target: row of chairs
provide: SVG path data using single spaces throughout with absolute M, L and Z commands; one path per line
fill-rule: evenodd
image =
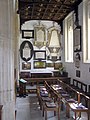
M 83 92 L 83 91 L 78 89 L 72 85 L 72 86 L 63 82 L 64 81 L 58 80 L 57 79 L 58 82 L 56 83 L 62 85 L 63 89 L 69 93 L 70 93 L 70 96 L 79 102 L 81 102 L 87 107 L 90 109 L 90 97 L 85 93 L 87 92 Z
M 69 85 L 65 83 L 60 80 L 56 80 L 58 81 L 54 83 L 60 86 L 58 87 L 62 86 L 61 87 L 64 91 L 58 90 L 60 91 L 56 91 L 52 89 L 52 86 L 50 82 L 46 82 L 46 80 L 44 86 L 37 86 L 37 94 L 40 106 L 40 110 L 41 109 L 43 113 L 43 117 L 45 112 L 45 120 L 47 120 L 47 111 L 54 111 L 54 115 L 56 115 L 56 110 L 58 113 L 58 120 L 60 120 L 60 110 L 64 110 L 62 109 L 63 107 L 63 100 L 65 101 L 66 107 L 66 116 L 69 117 L 69 108 L 68 110 L 69 106 L 69 103 L 77 103 L 75 102 L 80 103 L 81 101 L 81 96 L 83 96 L 83 94 L 79 93 L 79 92 Z M 84 96 L 88 104 L 86 107 L 88 106 L 88 108 L 89 110 L 90 109 L 89 107 L 90 101 L 89 97 L 85 96 Z M 72 95 L 72 93 L 73 91 L 76 95 L 77 93 L 77 98 L 74 98 L 76 97 Z M 88 114 L 88 109 L 87 111 L 86 111 Z M 61 93 L 63 92 L 66 91 L 64 92 L 66 93 Z M 58 92 L 61 94 L 56 93 Z M 74 99 L 71 99 L 72 98 Z
M 47 112 L 50 111 L 54 111 L 54 116 L 56 116 L 56 111 L 58 115 L 58 120 L 60 120 L 60 97 L 56 92 L 51 90 L 50 86 L 48 85 L 46 81 L 45 82 L 44 86 L 37 86 L 37 94 L 40 107 L 40 110 L 41 108 L 43 115 L 42 113 L 43 117 L 45 113 L 45 120 L 47 120 Z
M 75 117 L 75 120 L 77 119 L 77 113 L 80 113 L 78 115 L 79 119 L 81 116 L 81 112 L 86 112 L 87 114 L 87 116 L 88 120 L 89 120 L 90 116 L 89 118 L 90 110 L 90 98 L 84 94 L 75 89 L 69 85 L 60 80 L 57 80 L 57 85 L 50 85 L 50 82 L 49 84 L 54 90 L 55 91 L 59 94 L 60 94 L 61 99 L 60 103 L 62 106 L 61 108 L 63 108 L 63 104 L 64 102 L 66 106 L 66 116 L 69 117 L 70 117 L 70 107 L 71 109 L 74 113 Z M 82 98 L 84 98 L 86 101 L 86 105 L 84 105 L 82 101 L 81 102 Z M 78 95 L 77 96 L 77 97 L 74 96 Z

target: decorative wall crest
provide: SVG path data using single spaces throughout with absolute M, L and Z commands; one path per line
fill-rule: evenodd
M 39 49 L 43 47 L 44 46 L 46 46 L 46 33 L 45 26 L 41 25 L 38 25 L 34 27 L 35 34 L 35 38 L 34 45 L 38 47 Z
M 47 46 L 50 52 L 52 58 L 53 57 L 57 59 L 57 56 L 59 52 L 61 46 L 60 39 L 60 31 L 54 26 L 48 29 L 48 42 Z
M 28 61 L 32 58 L 33 52 L 33 44 L 32 46 L 31 42 L 27 41 L 26 41 L 22 42 L 22 44 L 20 46 L 20 55 L 22 59 L 23 60 L 27 62 Z

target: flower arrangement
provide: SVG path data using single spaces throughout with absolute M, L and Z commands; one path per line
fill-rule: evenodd
M 62 75 L 65 70 L 65 67 L 63 66 L 59 68 L 60 75 L 61 73 Z

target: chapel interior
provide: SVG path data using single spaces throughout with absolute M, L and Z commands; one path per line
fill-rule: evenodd
M 0 67 L 0 120 L 54 120 L 90 120 L 90 39 L 90 0 L 0 0 Z

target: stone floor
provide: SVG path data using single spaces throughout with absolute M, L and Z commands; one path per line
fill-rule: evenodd
M 17 108 L 16 120 L 44 120 L 44 117 L 42 117 L 42 111 L 40 109 L 37 98 L 36 94 L 31 94 L 26 97 L 25 98 L 21 97 L 22 98 L 18 97 L 17 96 L 16 103 L 16 110 Z M 61 111 L 60 116 L 60 120 L 74 120 L 73 117 L 73 112 L 70 112 L 71 116 L 69 119 L 65 116 L 65 108 L 64 111 Z M 53 112 L 48 112 L 48 120 L 58 120 L 56 115 L 56 118 L 53 114 Z M 81 120 L 87 120 L 86 114 L 84 112 L 82 115 L 82 118 L 78 119 Z

